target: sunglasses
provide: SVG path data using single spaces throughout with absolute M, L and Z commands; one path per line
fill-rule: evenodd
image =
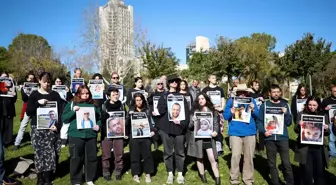
M 163 83 L 157 83 L 157 85 L 163 85 Z
M 112 79 L 119 79 L 119 77 L 112 77 Z
M 170 81 L 168 82 L 170 83 L 179 83 L 179 80 L 172 80 Z

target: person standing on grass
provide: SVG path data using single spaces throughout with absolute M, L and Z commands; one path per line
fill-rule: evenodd
M 130 146 L 131 166 L 131 170 L 133 179 L 136 183 L 140 183 L 139 175 L 141 174 L 141 157 L 143 158 L 144 162 L 143 161 L 144 166 L 145 180 L 146 183 L 151 183 L 151 174 L 154 173 L 154 160 L 151 151 L 151 138 L 133 138 L 132 133 L 132 127 L 130 127 Z M 143 94 L 135 93 L 134 97 L 130 105 L 129 113 L 130 117 L 128 121 L 131 122 L 131 115 L 136 112 L 144 112 L 147 116 L 150 129 L 150 137 L 153 137 L 155 134 L 155 129 L 151 123 L 151 118 L 149 109 L 148 109 L 146 100 Z M 143 136 L 143 131 L 142 134 Z
M 314 185 L 312 184 L 321 185 L 325 185 L 325 178 L 324 169 L 328 166 L 329 160 L 328 148 L 324 139 L 324 145 L 317 145 L 301 144 L 300 142 L 301 134 L 301 130 L 303 123 L 301 119 L 301 115 L 303 114 L 324 116 L 324 112 L 320 105 L 320 100 L 314 97 L 309 97 L 306 102 L 306 106 L 302 112 L 298 114 L 297 119 L 294 130 L 298 135 L 297 142 L 298 147 L 295 153 L 294 160 L 300 164 L 300 181 L 302 185 Z M 329 123 L 327 115 L 325 116 L 325 121 L 325 125 L 323 126 L 324 136 L 328 136 L 330 132 L 329 127 Z M 322 134 L 319 130 L 318 133 Z
M 39 76 L 39 80 L 40 88 L 32 93 L 29 97 L 27 104 L 26 115 L 32 118 L 31 125 L 31 138 L 32 144 L 34 151 L 34 159 L 35 167 L 37 171 L 37 185 L 51 185 L 55 174 L 61 148 L 60 131 L 62 125 L 60 121 L 59 121 L 49 129 L 37 129 L 37 109 L 45 104 L 49 101 L 57 101 L 58 116 L 58 120 L 62 120 L 61 119 L 61 108 L 64 102 L 60 96 L 57 92 L 51 90 L 51 77 L 50 73 L 46 72 L 42 72 Z
M 158 127 L 161 131 L 160 133 L 164 148 L 163 156 L 167 173 L 168 171 L 167 184 L 173 184 L 174 180 L 174 174 L 173 176 L 174 168 L 174 163 L 173 158 L 175 158 L 175 162 L 177 174 L 177 184 L 184 184 L 184 179 L 183 175 L 185 155 L 185 135 L 188 127 L 189 119 L 189 111 L 186 99 L 184 97 L 184 106 L 185 120 L 179 120 L 169 121 L 168 117 L 169 115 L 167 100 L 167 96 L 180 96 L 183 94 L 179 93 L 179 86 L 181 79 L 176 75 L 172 75 L 167 77 L 167 88 L 170 90 L 160 97 L 158 104 L 158 110 L 161 117 Z
M 223 88 L 219 87 L 218 85 L 217 78 L 216 76 L 212 74 L 213 75 L 209 75 L 208 78 L 209 85 L 202 90 L 202 92 L 206 93 L 210 98 L 209 93 L 214 92 L 220 92 L 220 104 L 214 106 L 218 113 L 220 117 L 220 130 L 218 134 L 215 138 L 216 142 L 217 151 L 219 155 L 222 155 L 224 151 L 223 150 L 223 138 L 222 131 L 224 128 L 224 119 L 222 114 L 224 110 L 225 104 L 225 97 Z
M 28 124 L 31 119 L 26 113 L 28 98 L 30 97 L 23 91 L 25 90 L 21 89 L 21 95 L 23 103 L 20 120 L 20 127 L 17 134 L 14 145 L 14 150 L 17 150 L 19 147 L 23 138 L 25 132 Z M 36 80 L 34 73 L 30 72 L 29 72 L 26 77 L 26 82 L 34 83 Z
M 139 91 L 144 90 L 142 77 L 138 77 L 134 78 L 134 87 L 128 90 L 127 99 L 127 103 L 126 101 L 127 106 L 130 106 L 130 104 L 133 98 L 132 95 L 132 93 Z M 148 95 L 148 93 L 146 92 L 144 93 Z M 146 98 L 148 97 L 147 95 Z
M 77 90 L 73 99 L 71 103 L 70 101 L 65 107 L 62 116 L 62 121 L 65 123 L 70 123 L 69 130 L 69 142 L 70 164 L 70 177 L 72 185 L 78 185 L 82 183 L 83 167 L 84 165 L 85 180 L 88 185 L 94 185 L 93 181 L 96 176 L 97 167 L 98 163 L 97 152 L 97 136 L 99 131 L 101 127 L 101 110 L 93 99 L 89 89 L 86 85 L 81 85 Z M 77 123 L 76 112 L 80 110 L 82 106 L 83 107 L 94 107 L 96 123 L 93 128 L 85 129 L 77 129 Z
M 194 98 L 196 98 L 195 102 L 192 107 L 191 112 L 191 117 L 189 125 L 190 137 L 187 141 L 188 145 L 187 154 L 192 157 L 196 157 L 196 162 L 198 169 L 199 174 L 203 183 L 208 183 L 205 174 L 204 167 L 204 163 L 203 161 L 204 157 L 203 155 L 205 150 L 211 165 L 215 178 L 215 185 L 220 185 L 220 179 L 218 166 L 217 159 L 216 142 L 213 138 L 216 137 L 219 131 L 219 117 L 209 97 L 204 93 L 200 93 Z M 195 112 L 211 112 L 213 116 L 213 130 L 211 134 L 212 138 L 199 138 L 200 139 L 195 138 L 194 131 L 195 124 L 197 124 L 197 119 L 194 115 Z
M 201 89 L 199 87 L 199 81 L 197 80 L 193 80 L 193 83 L 192 84 L 189 88 L 189 93 L 191 94 L 192 98 L 192 100 L 196 100 L 196 96 L 201 92 Z
M 122 104 L 125 104 L 127 100 L 127 96 L 125 87 L 121 84 L 120 83 L 120 78 L 117 72 L 112 72 L 111 77 L 111 81 L 110 86 L 122 86 L 122 95 L 119 92 L 119 96 L 121 96 L 123 97 L 120 97 L 120 102 L 121 100 Z
M 229 98 L 226 105 L 224 112 L 224 117 L 229 123 L 229 128 L 228 132 L 232 154 L 231 158 L 230 179 L 230 183 L 233 185 L 239 185 L 240 183 L 239 179 L 240 173 L 240 163 L 242 152 L 244 157 L 243 162 L 243 180 L 246 185 L 252 185 L 254 182 L 254 171 L 253 156 L 255 149 L 255 144 L 256 127 L 255 120 L 259 114 L 259 110 L 257 105 L 254 99 L 252 97 L 252 101 L 249 105 L 244 105 L 245 109 L 248 108 L 251 110 L 251 117 L 248 123 L 237 121 L 232 120 L 235 113 L 234 102 L 234 98 Z M 239 84 L 235 89 L 237 97 L 248 97 L 248 93 L 250 90 L 248 89 L 246 84 Z
M 321 106 L 324 111 L 325 109 L 325 114 L 329 115 L 329 110 L 332 109 L 332 105 L 336 105 L 336 84 L 332 84 L 330 90 L 331 88 L 331 96 L 324 99 Z M 335 147 L 336 139 L 336 135 L 334 135 L 331 129 L 332 127 L 332 123 L 330 123 L 329 126 L 330 131 L 329 140 L 329 154 L 331 159 L 335 159 L 336 157 L 336 145 Z M 331 117 L 330 119 L 328 115 L 328 118 L 330 121 Z
M 228 95 L 227 93 L 228 98 L 231 98 L 236 96 L 235 93 L 234 89 L 239 85 L 239 79 L 237 78 L 235 78 L 232 83 L 232 87 L 228 89 Z
M 260 108 L 259 115 L 257 119 L 258 128 L 265 136 L 265 141 L 267 158 L 268 164 L 270 171 L 272 183 L 274 185 L 280 185 L 279 177 L 277 168 L 276 163 L 277 153 L 279 152 L 282 163 L 284 170 L 284 174 L 285 180 L 287 185 L 294 185 L 294 180 L 289 154 L 288 130 L 287 129 L 292 123 L 292 119 L 288 103 L 280 99 L 281 93 L 281 89 L 279 85 L 273 84 L 270 88 L 269 92 L 270 100 L 265 101 Z M 266 107 L 281 107 L 284 114 L 283 134 L 273 134 L 268 131 L 266 131 L 265 126 L 265 111 Z
M 307 91 L 306 87 L 302 84 L 299 84 L 299 85 L 295 94 L 292 98 L 291 105 L 291 111 L 293 118 L 294 123 L 296 123 L 297 119 L 297 117 L 298 113 L 304 111 L 302 110 L 296 110 L 298 109 L 297 106 L 297 99 L 307 99 L 308 97 Z
M 115 176 L 116 180 L 121 181 L 122 177 L 123 164 L 124 144 L 124 138 L 107 138 L 107 132 L 106 123 L 107 119 L 111 116 L 107 113 L 109 112 L 120 111 L 124 111 L 126 115 L 124 104 L 123 106 L 122 102 L 119 99 L 119 89 L 113 87 L 108 89 L 109 100 L 105 102 L 104 107 L 103 105 L 102 120 L 101 139 L 102 153 L 102 158 L 103 178 L 107 181 L 111 181 L 110 166 L 111 153 L 111 149 L 113 149 L 114 157 L 114 168 Z

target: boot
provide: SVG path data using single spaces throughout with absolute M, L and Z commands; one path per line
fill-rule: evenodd
M 52 185 L 52 180 L 53 172 L 51 171 L 46 171 L 44 172 L 43 173 L 44 185 Z
M 35 185 L 44 185 L 43 172 L 39 172 L 41 173 L 37 173 L 37 184 Z
M 215 185 L 220 185 L 221 184 L 220 179 L 220 177 L 216 177 L 215 180 Z
M 202 183 L 207 183 L 207 180 L 205 174 L 204 175 L 200 175 Z

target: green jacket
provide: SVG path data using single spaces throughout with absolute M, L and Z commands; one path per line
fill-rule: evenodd
M 69 136 L 79 138 L 96 138 L 99 131 L 95 131 L 92 129 L 77 129 L 77 125 L 76 112 L 72 110 L 73 106 L 86 107 L 94 107 L 95 113 L 96 125 L 98 125 L 101 129 L 101 113 L 100 109 L 96 107 L 92 104 L 86 103 L 76 103 L 69 102 L 65 107 L 62 115 L 62 119 L 63 123 L 70 123 L 69 129 L 68 132 Z

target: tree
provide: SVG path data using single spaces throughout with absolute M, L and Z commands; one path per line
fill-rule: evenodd
M 202 52 L 195 52 L 191 57 L 188 63 L 189 69 L 188 68 L 188 73 L 191 78 L 196 79 L 203 81 L 207 80 L 207 76 L 209 75 L 210 69 L 206 66 L 209 66 L 209 55 Z
M 0 71 L 7 71 L 9 67 L 10 59 L 9 54 L 6 48 L 4 47 L 0 47 Z
M 145 67 L 144 76 L 150 79 L 153 79 L 159 76 L 164 75 L 169 75 L 177 72 L 176 68 L 179 62 L 175 55 L 171 50 L 171 48 L 167 48 L 163 47 L 163 45 L 158 46 L 148 41 L 147 41 L 141 49 L 139 50 L 141 54 L 141 57 L 143 64 L 144 69 Z

